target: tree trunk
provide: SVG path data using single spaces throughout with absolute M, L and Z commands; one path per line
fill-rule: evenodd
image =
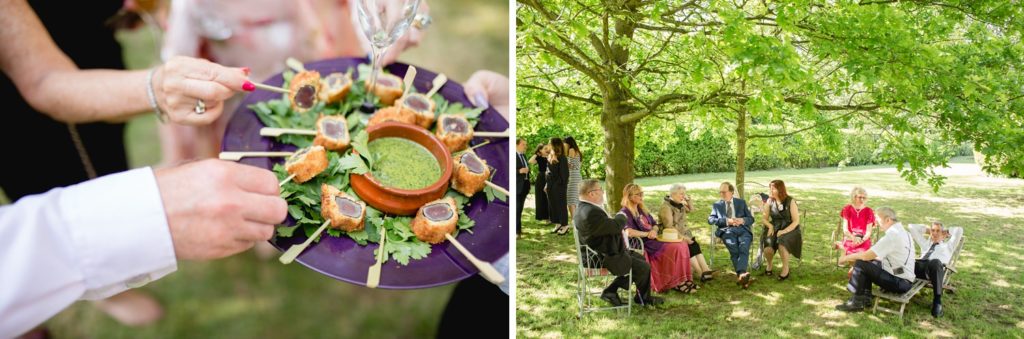
M 745 179 L 745 161 L 747 141 L 747 115 L 744 107 L 740 107 L 737 112 L 736 145 L 736 155 L 737 159 L 736 163 L 735 184 L 737 191 L 736 196 L 742 199 L 746 199 L 744 187 Z
M 605 134 L 605 145 L 604 149 L 606 178 L 605 188 L 607 200 L 608 211 L 613 213 L 621 208 L 622 191 L 625 185 L 633 182 L 634 178 L 635 134 L 636 123 L 621 123 L 618 118 L 625 113 L 617 96 L 606 98 L 603 109 L 602 124 Z

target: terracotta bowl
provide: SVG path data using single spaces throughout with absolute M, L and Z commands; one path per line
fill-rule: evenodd
M 446 146 L 430 132 L 418 126 L 395 122 L 386 122 L 367 128 L 368 141 L 372 141 L 378 138 L 393 137 L 404 138 L 424 146 L 438 161 L 442 168 L 442 174 L 439 180 L 430 186 L 416 190 L 409 190 L 387 187 L 378 182 L 371 173 L 350 175 L 351 186 L 361 199 L 371 206 L 388 214 L 401 215 L 414 215 L 420 207 L 431 201 L 439 199 L 447 192 L 453 171 L 453 162 L 450 154 Z

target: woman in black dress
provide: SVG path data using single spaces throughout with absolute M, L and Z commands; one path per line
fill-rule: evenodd
M 535 205 L 535 219 L 546 224 L 550 224 L 549 220 L 548 201 L 547 195 L 544 191 L 546 183 L 546 176 L 548 168 L 547 155 L 547 144 L 539 144 L 528 162 L 531 164 L 536 164 L 538 167 L 538 174 L 534 183 Z
M 772 275 L 774 254 L 779 253 L 782 260 L 782 271 L 778 276 L 778 280 L 784 280 L 790 277 L 789 256 L 802 257 L 802 231 L 800 227 L 800 218 L 798 206 L 794 198 L 789 195 L 782 180 L 774 180 L 769 183 L 770 191 L 770 199 L 763 215 L 764 229 L 761 240 L 764 247 L 764 257 L 766 261 L 765 275 Z
M 549 144 L 551 151 L 548 157 L 548 169 L 546 193 L 548 197 L 550 221 L 555 225 L 552 232 L 560 235 L 565 234 L 568 230 L 568 221 L 567 194 L 569 174 L 568 161 L 565 154 L 565 148 L 564 144 L 560 138 L 552 138 Z

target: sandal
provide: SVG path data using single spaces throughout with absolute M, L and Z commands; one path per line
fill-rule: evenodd
M 562 235 L 566 234 L 569 228 L 568 224 L 560 228 L 557 233 L 558 235 Z
M 766 270 L 764 273 L 765 276 L 771 276 L 773 275 L 773 271 L 771 270 Z
M 703 283 L 714 279 L 713 274 L 712 272 L 706 272 L 701 275 L 700 280 Z
M 690 294 L 696 292 L 696 285 L 691 281 L 687 281 L 680 285 L 674 288 L 674 289 L 678 291 L 686 294 Z

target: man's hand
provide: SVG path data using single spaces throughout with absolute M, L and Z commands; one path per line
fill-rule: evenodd
M 529 173 L 529 168 L 524 168 L 526 167 L 519 169 L 519 173 L 524 174 Z
M 187 164 L 172 168 L 160 169 L 155 172 L 177 259 L 207 260 L 229 256 L 252 247 L 255 242 L 268 240 L 272 237 L 276 225 L 285 219 L 287 212 L 287 204 L 279 195 L 277 179 L 272 172 L 250 166 L 212 159 Z

